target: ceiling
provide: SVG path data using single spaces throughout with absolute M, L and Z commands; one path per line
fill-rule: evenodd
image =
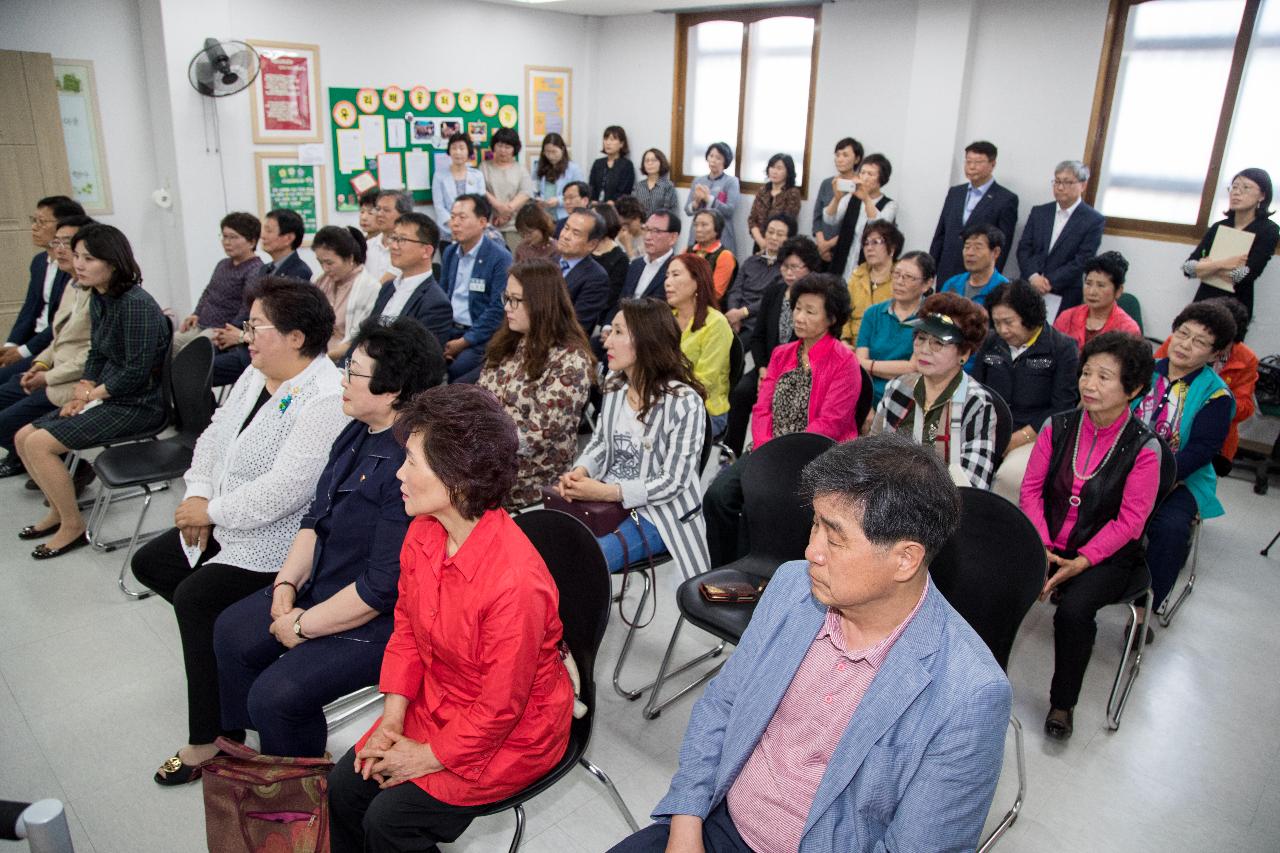
M 614 16 L 651 13 L 658 10 L 673 11 L 724 7 L 741 8 L 756 5 L 783 5 L 779 3 L 757 0 L 559 0 L 532 2 L 518 0 L 482 0 L 485 2 L 579 15 Z M 813 0 L 815 4 L 825 0 Z

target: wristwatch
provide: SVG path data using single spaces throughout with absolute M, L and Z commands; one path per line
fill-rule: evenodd
M 304 640 L 309 639 L 302 631 L 300 621 L 302 613 L 300 613 L 293 624 L 293 631 L 296 637 Z M 304 609 L 303 613 L 305 613 Z

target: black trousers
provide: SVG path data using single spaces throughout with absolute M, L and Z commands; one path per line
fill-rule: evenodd
M 131 566 L 136 578 L 173 605 L 181 636 L 187 681 L 189 743 L 196 745 L 213 743 L 219 735 L 243 742 L 244 730 L 226 730 L 222 728 L 217 665 L 213 642 L 215 621 L 222 611 L 252 593 L 269 585 L 275 576 L 270 573 L 252 571 L 212 561 L 221 548 L 212 538 L 194 569 L 188 564 L 177 527 L 150 541 L 135 553 Z
M 720 470 L 704 495 L 702 509 L 705 521 L 710 560 L 712 568 L 723 566 L 745 555 L 748 549 L 744 526 L 741 515 L 744 505 L 742 478 L 743 459 L 739 458 L 731 465 Z
M 454 842 L 465 830 L 483 807 L 449 805 L 432 797 L 410 781 L 384 790 L 375 781 L 363 779 L 354 769 L 355 751 L 354 747 L 336 762 L 329 776 L 330 835 L 332 853 L 408 853 L 438 853 L 437 844 Z
M 737 831 L 727 807 L 727 801 L 722 800 L 706 817 L 703 824 L 703 845 L 706 853 L 751 853 L 750 849 Z M 669 823 L 655 823 L 630 836 L 611 849 L 608 853 L 662 853 L 666 850 L 670 832 Z
M 1051 684 L 1050 699 L 1053 709 L 1072 709 L 1076 705 L 1096 638 L 1096 613 L 1102 607 L 1118 603 L 1129 585 L 1133 567 L 1127 559 L 1103 561 L 1059 586 L 1060 595 L 1054 617 L 1055 639 L 1055 669 Z
M 744 446 L 751 413 L 758 396 L 759 368 L 757 367 L 743 375 L 731 391 L 729 398 L 730 407 L 728 415 L 728 422 L 723 441 L 735 453 L 740 455 Z

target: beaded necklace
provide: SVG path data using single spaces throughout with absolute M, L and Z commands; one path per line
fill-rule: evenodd
M 1088 417 L 1088 413 L 1082 413 L 1077 429 L 1071 462 L 1074 476 L 1084 484 L 1094 478 L 1107 463 L 1111 457 L 1119 443 L 1119 434 L 1115 439 L 1101 461 L 1090 474 L 1086 475 L 1080 472 L 1077 461 L 1084 420 Z M 1074 507 L 1078 507 L 1082 504 L 1080 497 L 1076 495 L 1071 495 L 1068 500 L 1069 504 Z

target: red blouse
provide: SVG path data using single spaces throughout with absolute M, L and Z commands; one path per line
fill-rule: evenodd
M 382 663 L 380 691 L 409 697 L 404 727 L 406 737 L 429 744 L 445 769 L 412 781 L 434 798 L 453 805 L 476 805 L 500 800 L 520 791 L 549 771 L 565 753 L 572 716 L 573 690 L 557 648 L 562 637 L 557 588 L 537 551 L 504 511 L 489 510 L 453 557 L 446 557 L 447 531 L 431 516 L 417 517 L 411 524 L 401 552 L 401 570 L 393 633 Z M 361 749 L 377 724 L 355 745 Z

